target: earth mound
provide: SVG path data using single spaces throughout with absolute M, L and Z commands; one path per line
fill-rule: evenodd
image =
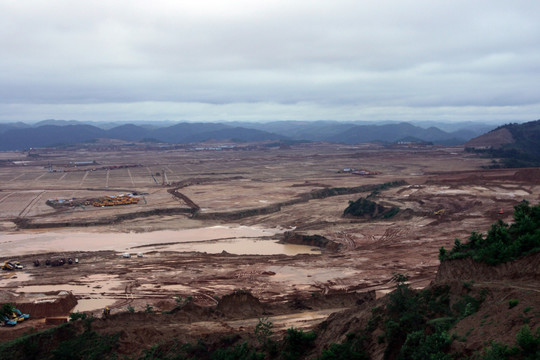
M 247 290 L 237 290 L 231 294 L 223 296 L 219 301 L 217 305 L 217 310 L 229 317 L 235 316 L 242 317 L 254 317 L 263 315 L 264 311 L 264 307 L 262 303 Z

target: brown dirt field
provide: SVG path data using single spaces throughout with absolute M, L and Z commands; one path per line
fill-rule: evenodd
M 289 149 L 259 148 L 242 151 L 212 151 L 190 152 L 182 150 L 123 152 L 102 152 L 50 150 L 33 159 L 22 153 L 3 153 L 0 158 L 17 161 L 17 165 L 0 167 L 0 250 L 10 250 L 15 240 L 23 242 L 31 238 L 46 240 L 56 231 L 76 238 L 86 232 L 108 240 L 117 246 L 65 251 L 60 248 L 44 248 L 34 252 L 30 245 L 21 252 L 1 259 L 21 261 L 26 269 L 0 273 L 0 301 L 23 303 L 47 297 L 49 291 L 69 290 L 88 310 L 98 313 L 105 304 L 111 306 L 113 314 L 125 312 L 128 305 L 142 312 L 148 303 L 160 311 L 173 308 L 176 296 L 192 297 L 195 304 L 202 306 L 215 305 L 217 299 L 238 289 L 247 289 L 263 303 L 278 304 L 300 297 L 338 293 L 376 291 L 379 296 L 393 286 L 389 281 L 394 273 L 408 274 L 414 287 L 423 287 L 433 281 L 438 265 L 437 255 L 440 246 L 451 247 L 456 236 L 464 240 L 472 231 L 486 231 L 495 219 L 511 220 L 512 207 L 524 198 L 534 204 L 540 200 L 540 188 L 536 169 L 504 170 L 481 170 L 490 160 L 475 157 L 458 148 L 382 149 L 378 146 L 346 146 L 314 143 L 293 146 Z M 290 256 L 284 254 L 246 255 L 218 251 L 211 253 L 192 250 L 174 251 L 167 244 L 138 247 L 114 239 L 115 234 L 148 233 L 159 231 L 200 231 L 216 225 L 244 229 L 266 229 L 273 234 L 248 236 L 263 244 L 280 240 L 285 230 L 311 235 L 320 235 L 341 246 L 336 250 L 323 249 L 321 254 L 309 253 Z M 323 188 L 352 187 L 389 182 L 403 179 L 408 185 L 382 190 L 375 198 L 384 205 L 399 206 L 401 211 L 396 217 L 386 220 L 345 219 L 342 215 L 347 203 L 371 192 L 333 196 L 274 207 Z M 104 208 L 90 206 L 55 209 L 45 204 L 46 199 L 86 198 L 120 194 L 128 191 L 142 194 L 139 204 Z M 140 167 L 90 171 L 92 166 L 65 173 L 73 168 L 62 165 L 81 160 L 95 160 L 99 167 L 138 163 Z M 49 267 L 43 265 L 45 259 L 63 258 L 79 258 L 79 264 Z M 191 205 L 167 191 L 175 188 L 199 207 L 198 217 L 189 212 Z M 379 175 L 359 176 L 337 171 L 350 167 L 375 171 Z M 228 212 L 252 214 L 230 220 L 204 215 Z M 219 248 L 224 236 L 194 240 L 194 247 L 208 241 Z M 122 259 L 121 251 L 144 252 L 143 258 Z M 183 186 L 162 185 L 164 171 L 169 183 L 182 182 Z M 293 316 L 282 319 L 283 326 L 295 324 Z M 33 259 L 40 259 L 42 266 L 32 267 Z M 47 172 L 49 161 L 58 172 Z M 325 318 L 327 314 L 308 324 L 312 326 Z M 324 310 L 314 305 L 312 311 Z M 235 241 L 244 236 L 233 235 Z M 0 331 L 0 339 L 8 335 Z M 443 215 L 434 215 L 443 208 Z M 272 210 L 249 212 L 264 208 Z

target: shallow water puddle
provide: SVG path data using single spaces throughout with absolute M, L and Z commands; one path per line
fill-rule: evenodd
M 0 234 L 0 247 L 3 251 L 3 256 L 7 256 L 45 252 L 66 252 L 111 250 L 120 252 L 133 249 L 135 251 L 137 247 L 152 245 L 161 250 L 184 251 L 195 251 L 220 252 L 224 250 L 237 253 L 250 242 L 257 241 L 253 246 L 263 249 L 274 246 L 274 250 L 263 250 L 273 254 L 280 253 L 297 254 L 299 247 L 294 250 L 297 245 L 271 245 L 272 241 L 265 244 L 255 238 L 274 236 L 285 231 L 281 229 L 267 229 L 243 226 L 237 227 L 214 226 L 205 228 L 180 230 L 169 230 L 144 233 L 92 233 L 65 231 L 49 232 L 38 231 L 34 232 L 10 234 Z M 203 244 L 211 240 L 216 243 L 224 241 L 224 246 L 220 249 L 216 249 L 216 245 Z M 254 254 L 258 253 L 248 247 L 246 254 Z M 198 249 L 193 245 L 197 243 L 202 243 Z M 304 247 L 305 252 L 309 252 L 310 247 Z M 277 248 L 283 249 L 278 252 Z
M 83 295 L 109 293 L 123 288 L 123 282 L 115 279 L 117 277 L 101 274 L 97 274 L 81 278 L 81 283 L 75 284 L 41 285 L 20 285 L 15 291 L 22 293 L 43 293 L 61 291 L 69 291 L 76 295 Z
M 224 251 L 228 253 L 240 255 L 268 255 L 283 254 L 293 256 L 299 254 L 311 253 L 312 254 L 320 254 L 321 250 L 309 246 L 289 244 L 281 244 L 274 240 L 264 240 L 249 238 L 238 238 L 236 239 L 230 239 L 214 241 L 169 244 L 161 245 L 145 246 L 144 249 L 154 251 L 158 250 L 163 251 L 170 251 L 187 252 L 191 251 L 211 253 L 211 254 L 220 253 Z
M 43 293 L 63 291 L 67 291 L 71 292 L 75 295 L 81 295 L 94 293 L 96 294 L 100 294 L 105 291 L 100 288 L 94 288 L 89 285 L 87 285 L 57 284 L 59 285 L 33 285 L 21 286 L 16 289 L 17 292 L 30 293 Z
M 164 285 L 156 284 L 143 284 L 138 287 L 137 286 L 137 290 L 146 291 L 152 291 L 157 289 L 170 291 L 187 292 L 193 291 L 192 287 L 179 284 Z
M 328 267 L 317 269 L 284 265 L 286 266 L 271 266 L 265 267 L 266 271 L 271 271 L 275 273 L 275 275 L 269 277 L 269 281 L 290 281 L 297 283 L 308 281 L 309 283 L 318 282 L 324 282 L 341 278 L 349 277 L 361 273 L 358 271 L 336 267 Z
M 102 309 L 113 304 L 117 301 L 116 299 L 106 298 L 91 298 L 89 299 L 79 299 L 77 304 L 71 311 L 72 313 L 79 312 L 90 311 L 95 310 Z
M 0 279 L 0 288 L 5 287 L 11 287 L 15 284 L 12 283 L 24 282 L 29 281 L 32 277 L 32 275 L 22 272 L 20 270 L 4 273 Z

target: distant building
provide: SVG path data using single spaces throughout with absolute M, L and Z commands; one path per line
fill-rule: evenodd
M 77 166 L 83 166 L 94 165 L 98 163 L 94 160 L 90 161 L 74 161 L 70 162 L 70 165 Z

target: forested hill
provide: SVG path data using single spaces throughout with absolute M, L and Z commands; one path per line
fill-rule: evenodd
M 496 128 L 488 133 L 473 139 L 464 145 L 472 151 L 483 151 L 489 153 L 491 156 L 504 159 L 499 165 L 507 167 L 540 166 L 540 120 L 519 124 L 509 124 Z

